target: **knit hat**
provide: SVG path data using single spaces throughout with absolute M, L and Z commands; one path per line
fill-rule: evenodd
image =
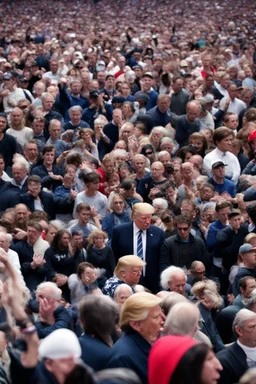
M 150 352 L 149 359 L 149 371 L 148 369 L 149 384 L 169 384 L 171 378 L 182 357 L 183 357 L 188 350 L 198 343 L 194 339 L 184 336 L 166 336 L 159 339 L 153 346 Z
M 39 353 L 40 357 L 45 358 L 54 359 L 52 360 L 66 358 L 73 356 L 76 358 L 80 358 L 81 354 L 81 348 L 77 337 L 73 331 L 66 329 L 62 328 L 54 331 L 41 341 L 39 348 Z

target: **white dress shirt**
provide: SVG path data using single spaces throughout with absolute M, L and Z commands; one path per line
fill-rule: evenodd
M 230 152 L 229 151 L 225 152 L 220 151 L 218 148 L 216 148 L 205 156 L 204 159 L 203 166 L 206 171 L 208 176 L 211 177 L 212 175 L 212 164 L 214 161 L 221 160 L 226 164 L 225 171 L 225 175 L 233 181 L 236 185 L 240 176 L 241 170 L 239 162 L 236 156 Z

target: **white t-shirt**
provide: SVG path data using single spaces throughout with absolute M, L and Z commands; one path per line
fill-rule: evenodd
M 24 147 L 25 143 L 30 140 L 33 139 L 34 135 L 34 133 L 32 129 L 28 127 L 25 127 L 21 130 L 15 130 L 12 128 L 7 129 L 6 133 L 7 132 L 10 135 L 16 138 L 17 142 L 23 147 Z

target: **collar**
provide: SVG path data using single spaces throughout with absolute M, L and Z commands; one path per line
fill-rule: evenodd
M 138 232 L 142 231 L 137 227 L 135 223 L 133 221 L 133 224 L 134 234 L 138 234 Z M 143 235 L 146 231 L 147 230 L 142 230 Z

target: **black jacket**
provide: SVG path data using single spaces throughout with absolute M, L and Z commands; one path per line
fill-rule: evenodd
M 217 358 L 218 358 L 222 365 L 223 369 L 220 373 L 221 376 L 217 384 L 226 384 L 237 383 L 242 375 L 243 375 L 248 368 L 246 357 L 245 353 L 239 345 L 235 342 L 229 347 L 221 351 L 217 354 Z
M 248 233 L 248 229 L 243 226 L 240 227 L 237 233 L 229 226 L 225 227 L 225 228 L 218 232 L 216 239 L 215 253 L 215 257 L 224 259 L 222 263 L 224 268 L 228 271 L 230 270 L 231 266 L 237 262 L 238 253 L 240 246 L 244 243 L 244 239 Z
M 179 235 L 177 234 L 170 237 L 165 240 L 161 250 L 160 257 L 160 272 L 172 265 L 183 268 L 185 266 L 188 270 L 190 267 L 192 262 L 196 260 L 201 261 L 205 264 L 207 263 L 207 254 L 206 247 L 202 239 L 198 237 L 191 234 L 189 236 L 189 242 L 182 242 Z

